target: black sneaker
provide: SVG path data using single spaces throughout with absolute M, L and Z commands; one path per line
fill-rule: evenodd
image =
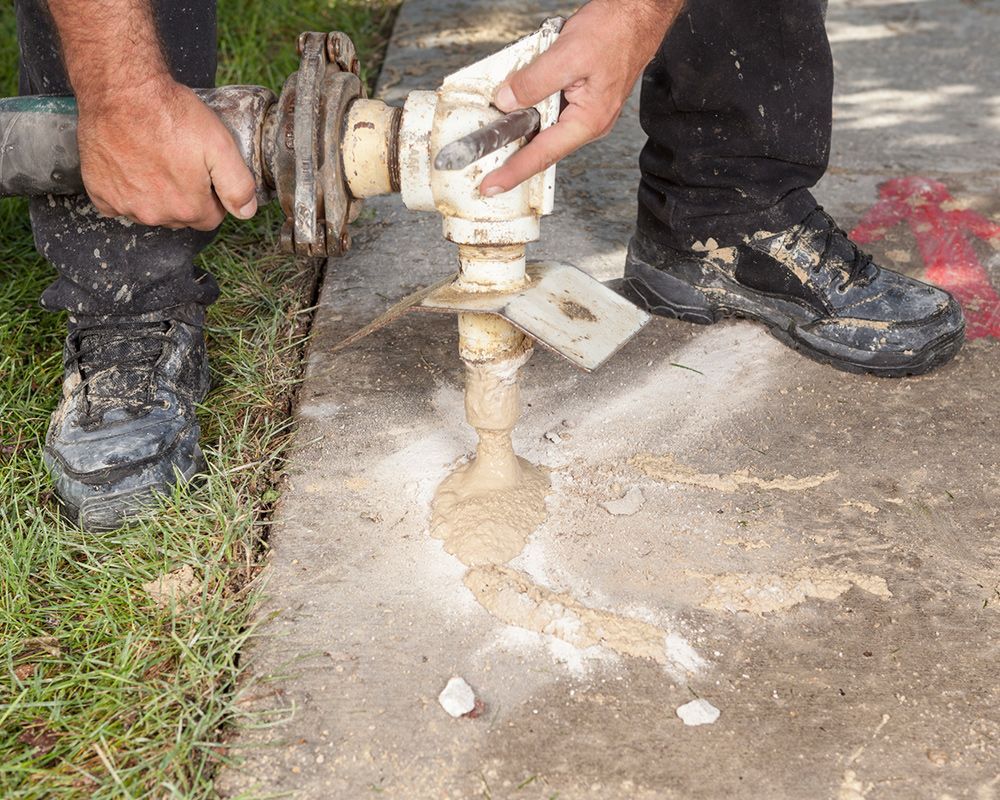
M 711 239 L 699 253 L 665 248 L 638 232 L 630 242 L 622 291 L 652 313 L 708 325 L 727 317 L 743 317 L 763 322 L 777 339 L 813 359 L 846 371 L 893 377 L 922 374 L 948 361 L 959 351 L 964 339 L 965 321 L 959 304 L 945 291 L 875 265 L 820 207 L 801 223 L 778 233 L 759 231 L 733 247 L 719 247 Z
M 43 458 L 51 473 L 64 517 L 86 530 L 114 530 L 155 503 L 155 494 L 167 492 L 178 479 L 185 481 L 204 468 L 204 460 L 198 444 L 199 430 L 194 404 L 203 399 L 210 385 L 202 326 L 173 319 L 153 319 L 149 315 L 72 328 L 65 345 L 63 397 L 50 422 Z M 200 307 L 186 317 L 201 321 L 204 312 Z

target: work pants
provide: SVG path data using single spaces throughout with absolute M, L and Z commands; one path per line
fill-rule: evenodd
M 713 237 L 721 246 L 738 242 L 746 235 L 759 230 L 779 231 L 801 221 L 817 205 L 809 190 L 821 178 L 828 164 L 832 116 L 833 64 L 825 27 L 826 0 L 689 0 L 642 79 L 640 119 L 648 140 L 639 158 L 642 174 L 639 192 L 638 228 L 653 240 L 681 250 Z
M 101 218 L 85 196 L 60 198 L 38 198 L 31 200 L 31 218 L 36 245 L 40 253 L 53 264 L 59 277 L 42 293 L 43 307 L 68 310 L 72 321 L 81 324 L 121 316 L 177 310 L 173 316 L 190 316 L 192 306 L 207 305 L 218 297 L 218 287 L 211 275 L 193 265 L 194 258 L 212 239 L 216 233 L 142 226 L 125 220 Z M 152 4 L 164 55 L 175 79 L 193 88 L 214 87 L 216 67 L 216 3 L 202 0 L 153 0 Z M 15 0 L 20 51 L 20 93 L 66 95 L 72 93 L 58 45 L 58 37 L 44 0 Z M 134 58 L 150 58 L 151 54 L 135 53 Z

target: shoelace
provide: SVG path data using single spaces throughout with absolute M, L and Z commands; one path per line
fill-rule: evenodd
M 839 287 L 842 291 L 863 277 L 869 280 L 878 273 L 871 256 L 860 249 L 850 238 L 848 233 L 838 226 L 835 220 L 821 206 L 817 206 L 801 223 L 797 232 L 785 246 L 789 250 L 795 249 L 804 235 L 815 235 L 819 233 L 824 235 L 824 244 L 818 261 L 814 269 L 818 270 L 829 255 L 834 242 L 840 237 L 850 246 L 852 254 L 851 265 L 848 276 Z M 810 224 L 818 217 L 823 222 L 815 228 Z
M 119 408 L 139 415 L 151 408 L 156 365 L 162 352 L 163 342 L 167 340 L 169 323 L 162 322 L 126 322 L 88 327 L 78 330 L 76 351 L 67 360 L 67 367 L 77 366 L 83 379 L 74 389 L 74 395 L 85 391 L 85 414 L 93 420 L 98 420 L 108 411 Z

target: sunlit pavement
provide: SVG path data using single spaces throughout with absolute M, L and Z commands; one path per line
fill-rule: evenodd
M 219 786 L 230 796 L 252 788 L 304 797 L 747 798 L 977 798 L 1000 796 L 1000 691 L 997 686 L 1000 535 L 999 345 L 989 331 L 997 312 L 988 292 L 1000 284 L 1000 258 L 991 231 L 1000 218 L 1000 100 L 996 87 L 1000 14 L 991 2 L 832 2 L 829 25 L 838 69 L 835 134 L 830 173 L 818 190 L 821 201 L 849 229 L 865 219 L 867 245 L 887 265 L 948 284 L 979 280 L 967 313 L 981 327 L 954 363 L 924 378 L 889 381 L 842 374 L 802 359 L 747 322 L 702 328 L 657 319 L 600 372 L 585 376 L 547 352 L 537 352 L 525 371 L 526 415 L 514 438 L 520 454 L 553 470 L 548 519 L 513 565 L 534 582 L 584 605 L 657 626 L 665 633 L 665 664 L 620 655 L 605 647 L 574 648 L 565 629 L 542 633 L 504 624 L 481 607 L 462 583 L 464 568 L 427 534 L 428 504 L 437 483 L 474 444 L 463 414 L 454 320 L 412 314 L 335 356 L 330 348 L 403 295 L 452 271 L 455 258 L 436 217 L 407 213 L 394 197 L 370 203 L 349 257 L 329 266 L 298 415 L 298 444 L 275 531 L 260 632 L 246 657 L 252 670 L 241 703 L 249 715 L 235 750 L 247 763 L 223 773 Z M 605 279 L 620 274 L 634 211 L 635 159 L 642 138 L 633 101 L 615 133 L 560 166 L 557 206 L 531 256 L 571 261 Z M 560 7 L 541 3 L 411 0 L 403 9 L 381 80 L 383 95 L 396 101 L 523 33 Z M 452 719 L 436 699 L 453 674 L 466 679 L 484 706 L 477 717 Z M 715 723 L 689 728 L 674 712 L 697 697 L 722 711 Z M 872 225 L 872 207 L 897 202 L 895 225 Z M 614 515 L 601 504 L 630 495 L 629 513 Z

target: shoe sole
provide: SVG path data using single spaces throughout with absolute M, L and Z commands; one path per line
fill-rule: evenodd
M 924 374 L 949 361 L 960 349 L 964 341 L 965 324 L 911 354 L 881 353 L 858 349 L 812 335 L 801 326 L 795 315 L 799 308 L 793 303 L 744 290 L 733 282 L 731 287 L 713 286 L 711 292 L 718 300 L 714 302 L 698 287 L 634 258 L 630 253 L 619 291 L 649 313 L 697 324 L 708 325 L 730 318 L 748 319 L 765 325 L 771 335 L 787 346 L 813 360 L 846 372 L 891 378 Z

